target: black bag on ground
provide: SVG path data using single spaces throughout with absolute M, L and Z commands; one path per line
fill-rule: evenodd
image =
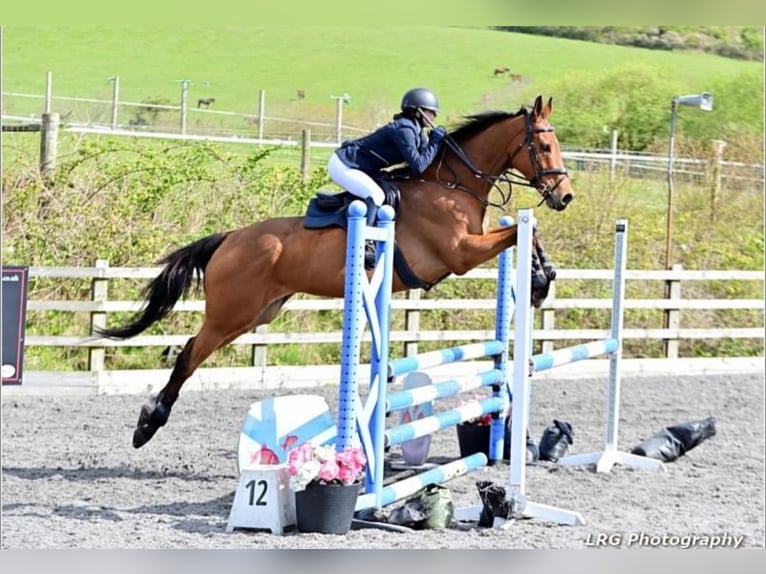
M 493 527 L 495 517 L 502 518 L 508 520 L 522 517 L 526 506 L 526 498 L 521 494 L 514 494 L 510 498 L 506 498 L 506 492 L 505 488 L 490 481 L 477 481 L 476 484 L 483 507 L 479 517 L 478 527 Z
M 656 433 L 633 448 L 630 453 L 655 459 L 665 462 L 672 462 L 707 439 L 716 435 L 716 419 L 712 416 L 706 418 L 670 426 Z
M 397 506 L 378 509 L 367 509 L 357 513 L 357 517 L 365 521 L 386 523 L 411 528 L 415 530 L 436 529 L 443 529 L 448 527 L 454 515 L 454 507 L 451 492 L 448 488 L 438 484 L 430 484 L 419 490 Z
M 573 430 L 570 423 L 561 421 L 554 419 L 553 424 L 546 428 L 542 435 L 539 447 L 539 459 L 555 462 L 566 454 L 569 445 L 573 444 Z

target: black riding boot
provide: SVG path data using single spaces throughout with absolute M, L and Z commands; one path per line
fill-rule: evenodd
M 372 240 L 366 240 L 365 247 L 365 268 L 370 269 L 374 268 L 376 260 L 376 242 Z M 365 200 L 367 207 L 366 225 L 369 227 L 374 227 L 377 220 L 377 213 L 379 208 L 372 199 L 369 198 Z

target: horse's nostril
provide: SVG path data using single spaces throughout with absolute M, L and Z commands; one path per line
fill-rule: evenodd
M 561 201 L 563 205 L 567 205 L 571 202 L 573 198 L 573 194 L 569 193 L 568 193 L 563 196 L 562 195 Z

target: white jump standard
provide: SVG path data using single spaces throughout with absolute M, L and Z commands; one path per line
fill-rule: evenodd
M 609 390 L 607 400 L 607 444 L 604 452 L 584 455 L 564 457 L 558 461 L 562 464 L 595 464 L 598 472 L 608 472 L 615 463 L 654 469 L 664 468 L 659 461 L 616 451 L 616 446 L 619 387 L 619 360 L 621 356 L 622 327 L 623 323 L 622 304 L 624 298 L 626 254 L 625 235 L 627 231 L 627 220 L 618 220 L 616 226 L 615 271 L 612 318 L 610 338 L 553 352 L 530 356 L 530 345 L 514 344 L 513 397 L 524 397 L 525 400 L 513 400 L 512 409 L 510 476 L 510 487 L 508 495 L 525 499 L 525 438 L 528 426 L 529 388 L 530 379 L 529 366 L 531 360 L 535 372 L 604 354 L 610 354 Z M 532 210 L 520 210 L 518 223 L 516 301 L 529 301 L 530 289 L 528 269 L 532 255 L 532 234 L 534 223 Z M 526 500 L 526 505 L 522 513 L 524 517 L 545 519 L 564 524 L 576 525 L 585 524 L 582 516 L 578 513 Z M 532 341 L 532 311 L 528 305 L 517 305 L 515 320 L 515 341 Z

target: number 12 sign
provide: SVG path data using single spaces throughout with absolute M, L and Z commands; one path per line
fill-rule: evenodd
M 289 475 L 286 463 L 277 465 L 258 465 L 242 471 L 226 527 L 226 532 L 232 532 L 235 528 L 269 530 L 273 533 L 281 535 L 288 528 L 296 525 L 294 495 L 289 486 Z

